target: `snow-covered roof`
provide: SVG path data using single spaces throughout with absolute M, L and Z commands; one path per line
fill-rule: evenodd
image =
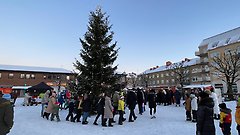
M 233 29 L 225 32 L 208 38 L 203 40 L 200 44 L 199 47 L 201 46 L 208 45 L 208 50 L 209 50 L 222 46 L 230 44 L 237 42 L 240 42 L 240 27 Z
M 58 68 L 44 67 L 27 66 L 13 65 L 4 65 L 0 64 L 0 70 L 15 71 L 21 71 L 36 72 L 40 72 L 55 73 L 73 73 L 69 70 L 67 70 L 62 68 Z
M 211 84 L 207 84 L 205 85 L 189 85 L 182 87 L 185 88 L 204 88 L 212 86 Z
M 143 72 L 142 74 L 146 74 L 158 72 L 162 71 L 169 70 L 169 66 L 164 65 L 162 66 L 161 66 L 157 68 L 153 69 L 149 69 Z M 193 65 L 198 64 L 198 63 L 200 59 L 201 58 L 192 58 L 194 59 L 189 59 L 189 61 L 185 61 L 183 66 L 186 67 L 184 66 L 189 66 Z M 177 62 L 175 63 L 179 63 L 181 62 Z

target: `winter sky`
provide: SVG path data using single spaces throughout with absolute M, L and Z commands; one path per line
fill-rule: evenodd
M 71 70 L 74 69 L 71 63 L 75 62 L 75 58 L 79 59 L 79 55 L 81 46 L 79 40 L 83 36 L 87 29 L 89 12 L 95 10 L 99 5 L 110 17 L 110 22 L 113 26 L 112 29 L 115 33 L 113 41 L 117 41 L 120 48 L 119 56 L 115 64 L 118 64 L 118 71 L 134 72 L 139 73 L 153 66 L 162 65 L 169 60 L 175 62 L 182 60 L 184 58 L 194 58 L 194 52 L 198 50 L 198 46 L 203 39 L 240 26 L 240 15 L 239 0 L 233 0 L 229 1 L 223 0 L 70 0 L 41 0 L 37 1 L 33 0 L 0 0 L 0 7 L 0 64 L 54 67 L 60 67 Z

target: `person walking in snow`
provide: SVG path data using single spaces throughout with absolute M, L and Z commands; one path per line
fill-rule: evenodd
M 186 95 L 185 102 L 183 103 L 185 107 L 186 113 L 186 121 L 191 121 L 192 120 L 191 113 L 191 102 L 190 95 L 187 93 Z
M 177 88 L 176 91 L 174 93 L 175 103 L 176 101 L 176 107 L 179 106 L 180 108 L 180 104 L 181 94 Z
M 58 123 L 60 121 L 59 114 L 59 104 L 56 99 L 56 94 L 57 93 L 53 92 L 49 100 L 49 101 L 46 111 L 47 113 L 51 113 L 50 120 L 53 121 L 56 115 L 57 121 Z
M 124 96 L 121 96 L 119 100 L 118 105 L 119 119 L 118 124 L 121 125 L 123 124 L 123 121 L 125 121 L 125 118 L 123 117 L 125 109 L 125 107 Z
M 73 122 L 82 122 L 80 120 L 82 113 L 82 109 L 83 95 L 78 95 L 80 96 L 77 96 L 74 98 L 75 100 L 74 106 L 75 105 L 74 111 L 76 114 L 72 120 L 70 121 Z
M 75 107 L 74 103 L 74 99 L 71 99 L 68 105 L 65 109 L 69 109 L 68 116 L 67 114 L 66 121 L 69 121 L 69 117 L 70 117 L 70 121 L 74 120 L 73 119 L 74 107 Z
M 137 119 L 137 115 L 136 117 L 134 110 L 136 106 L 137 100 L 136 94 L 135 94 L 133 90 L 130 90 L 127 95 L 127 97 L 126 102 L 128 107 L 130 111 L 129 120 L 129 122 L 135 122 L 133 121 Z
M 213 98 L 214 104 L 214 119 L 215 119 L 219 120 L 220 118 L 219 119 L 220 115 L 220 112 L 218 98 L 216 92 L 215 94 L 214 89 L 212 86 L 210 89 L 211 93 L 210 97 Z
M 104 114 L 104 121 L 102 126 L 106 127 L 107 126 L 106 123 L 108 119 L 108 125 L 109 127 L 113 127 L 112 123 L 113 117 L 113 109 L 114 109 L 111 102 L 111 97 L 110 99 L 111 95 L 110 93 L 106 93 L 105 99 Z
M 91 109 L 91 102 L 89 96 L 88 98 L 88 94 L 85 94 L 83 100 L 82 105 L 83 115 L 82 124 L 88 124 L 87 117 L 89 117 Z
M 190 93 L 191 102 L 192 116 L 192 122 L 197 122 L 197 111 L 198 107 L 197 98 L 193 92 L 191 95 Z
M 44 117 L 44 112 L 45 108 L 48 104 L 49 98 L 50 90 L 47 90 L 44 94 L 41 101 L 42 108 L 41 111 L 41 117 L 45 118 Z
M 101 95 L 100 93 L 99 99 L 96 106 L 97 111 L 97 115 L 95 119 L 93 124 L 95 125 L 99 125 L 97 123 L 98 118 L 101 116 L 101 120 L 102 124 L 100 125 L 103 125 L 104 117 L 104 112 L 105 100 L 105 96 L 103 92 Z
M 13 122 L 14 124 L 13 120 L 14 116 L 13 107 L 10 102 L 11 101 L 5 100 L 7 99 L 2 98 L 3 94 L 1 90 L 0 93 L 0 135 L 4 135 L 8 134 L 13 126 Z
M 156 118 L 155 114 L 156 112 L 156 97 L 155 90 L 153 89 L 151 89 L 148 94 L 148 102 L 150 110 L 151 119 Z
M 138 88 L 137 89 L 137 100 L 139 112 L 139 113 L 141 116 L 143 112 L 144 100 L 144 94 L 142 90 Z
M 213 110 L 214 104 L 213 99 L 209 97 L 209 94 L 204 91 L 199 93 L 199 101 L 197 115 L 197 119 L 196 130 L 197 128 L 196 134 L 199 135 L 214 135 L 216 134 L 213 116 Z
M 118 102 L 120 98 L 119 93 L 116 89 L 115 91 L 112 98 L 114 110 L 113 111 L 113 118 L 112 122 L 115 123 L 114 117 L 117 113 L 118 109 Z
M 31 97 L 28 91 L 25 93 L 23 106 L 29 106 L 30 104 L 30 102 L 29 102 L 31 98 Z
M 225 103 L 221 103 L 220 105 L 219 103 L 220 111 L 220 123 L 219 125 L 222 131 L 223 135 L 231 135 L 231 126 L 232 120 L 231 109 L 227 108 Z

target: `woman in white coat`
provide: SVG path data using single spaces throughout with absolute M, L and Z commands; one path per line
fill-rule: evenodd
M 214 88 L 211 88 L 210 90 L 211 92 L 210 97 L 213 99 L 214 103 L 214 119 L 215 119 L 219 120 L 220 118 L 220 112 L 218 99 L 217 94 L 214 92 Z
M 191 100 L 191 104 L 192 114 L 193 117 L 192 122 L 197 122 L 197 111 L 198 107 L 197 98 L 195 95 L 196 94 L 191 94 L 190 96 Z

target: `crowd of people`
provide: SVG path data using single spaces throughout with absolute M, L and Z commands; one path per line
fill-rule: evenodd
M 171 90 L 158 90 L 150 89 L 146 91 L 142 89 L 136 88 L 138 89 L 131 89 L 124 91 L 117 90 L 113 93 L 105 92 L 107 93 L 101 93 L 98 97 L 93 100 L 91 96 L 87 94 L 77 94 L 66 98 L 66 96 L 61 94 L 57 96 L 55 91 L 46 91 L 42 98 L 41 104 L 42 102 L 41 116 L 44 118 L 49 119 L 49 115 L 52 122 L 56 116 L 56 121 L 60 121 L 59 114 L 59 109 L 68 109 L 68 113 L 66 117 L 66 121 L 77 122 L 82 122 L 82 124 L 88 124 L 87 118 L 95 111 L 97 115 L 93 123 L 95 125 L 99 125 L 98 120 L 101 116 L 101 125 L 105 127 L 107 126 L 112 127 L 114 122 L 115 124 L 117 120 L 120 126 L 127 118 L 124 117 L 126 107 L 129 109 L 129 115 L 128 122 L 133 122 L 137 119 L 137 115 L 135 113 L 135 109 L 138 105 L 138 114 L 141 115 L 146 111 L 146 105 L 148 105 L 150 112 L 149 112 L 151 120 L 152 119 L 156 118 L 156 106 L 162 104 L 166 106 L 176 103 L 176 106 L 180 106 L 181 93 L 177 90 L 174 92 Z M 119 115 L 118 120 L 114 117 L 118 114 Z
M 146 110 L 146 106 L 148 105 L 150 117 L 152 119 L 156 118 L 157 105 L 163 105 L 165 106 L 173 104 L 177 107 L 180 106 L 181 93 L 177 90 L 174 91 L 170 90 L 157 90 L 153 89 L 145 90 L 137 88 L 139 89 L 130 89 L 126 91 L 119 91 L 117 90 L 113 93 L 105 92 L 107 93 L 102 93 L 93 101 L 91 95 L 84 93 L 73 95 L 72 96 L 68 93 L 60 93 L 59 95 L 54 91 L 47 90 L 44 94 L 41 95 L 41 117 L 45 118 L 52 121 L 57 120 L 55 121 L 60 122 L 59 111 L 63 109 L 68 110 L 68 113 L 65 120 L 72 122 L 82 122 L 82 124 L 88 124 L 88 117 L 96 111 L 96 116 L 93 123 L 94 125 L 98 125 L 100 116 L 101 118 L 101 126 L 106 127 L 113 127 L 113 123 L 119 122 L 117 124 L 122 125 L 128 119 L 124 116 L 126 107 L 129 109 L 128 122 L 133 122 L 138 119 L 135 111 L 136 106 L 138 106 L 138 114 L 141 116 Z M 231 114 L 232 110 L 228 108 L 226 104 L 219 101 L 213 88 L 212 88 L 201 91 L 194 91 L 185 94 L 183 106 L 185 106 L 186 114 L 186 121 L 191 121 L 196 124 L 196 135 L 216 135 L 214 120 L 219 120 L 219 126 L 223 134 L 224 135 L 231 135 L 232 114 Z M 0 117 L 6 117 L 7 122 L 0 120 L 0 126 L 1 132 L 8 133 L 13 125 L 13 107 L 9 101 L 2 98 L 3 93 L 0 93 Z M 240 96 L 237 103 L 235 118 L 237 125 L 236 129 L 240 135 Z M 30 96 L 29 93 L 25 93 L 24 105 L 28 105 Z M 118 119 L 114 116 L 119 115 Z M 4 116 L 3 113 L 9 115 Z M 5 125 L 1 123 L 7 123 Z

